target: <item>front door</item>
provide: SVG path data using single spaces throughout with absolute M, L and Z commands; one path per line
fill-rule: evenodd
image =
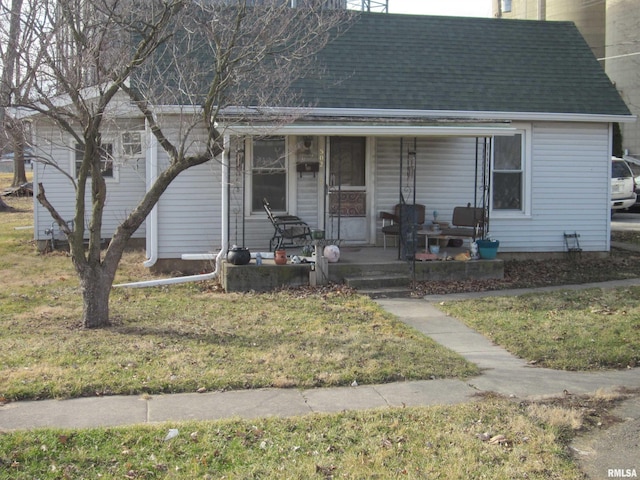
M 328 238 L 340 239 L 348 243 L 368 243 L 369 239 L 368 216 L 367 208 L 366 141 L 366 137 L 331 137 L 329 141 L 329 159 L 327 173 L 327 223 L 326 234 Z

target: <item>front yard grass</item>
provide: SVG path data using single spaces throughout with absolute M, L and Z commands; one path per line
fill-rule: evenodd
M 18 211 L 2 214 L 3 226 L 0 232 L 0 362 L 0 399 L 10 400 L 77 397 L 97 395 L 187 392 L 268 387 L 302 388 L 350 385 L 354 380 L 361 384 L 448 377 L 463 378 L 479 373 L 474 365 L 403 324 L 367 298 L 348 291 L 328 290 L 318 295 L 292 291 L 267 294 L 225 294 L 217 292 L 213 283 L 203 283 L 141 289 L 113 289 L 111 297 L 111 327 L 93 331 L 80 329 L 81 299 L 77 278 L 66 252 L 38 255 L 32 241 L 32 230 L 19 228 L 31 225 L 31 199 L 8 198 L 7 202 Z M 143 252 L 127 252 L 115 283 L 151 277 L 142 265 Z
M 48 429 L 0 434 L 0 467 L 14 480 L 33 479 L 127 478 L 131 479 L 238 478 L 282 479 L 379 478 L 423 479 L 427 478 L 511 480 L 515 478 L 575 480 L 585 478 L 566 452 L 566 444 L 573 432 L 577 415 L 566 409 L 535 407 L 499 399 L 486 399 L 461 405 L 424 408 L 393 408 L 325 415 L 310 415 L 290 419 L 268 418 L 249 420 L 233 420 L 78 430 L 60 430 Z M 178 436 L 164 441 L 170 428 L 178 430 Z
M 79 293 L 73 277 L 69 275 L 55 286 L 22 288 L 19 295 L 2 298 L 10 313 L 1 313 L 0 362 L 3 372 L 0 382 L 0 393 L 10 400 L 114 394 L 169 393 L 271 387 L 311 387 L 348 385 L 355 381 L 362 384 L 447 377 L 463 378 L 477 373 L 476 367 L 385 313 L 369 299 L 351 293 L 297 297 L 295 293 L 228 295 L 202 291 L 202 285 L 178 286 L 140 290 L 115 290 L 112 294 L 112 327 L 88 332 L 79 328 Z
M 540 366 L 564 370 L 586 370 L 615 369 L 636 367 L 640 362 L 640 287 L 610 289 L 565 290 L 549 293 L 529 294 L 516 297 L 493 297 L 455 302 L 443 302 L 439 308 L 459 319 L 516 355 Z

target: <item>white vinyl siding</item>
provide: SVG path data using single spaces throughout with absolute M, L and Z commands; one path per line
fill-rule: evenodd
M 532 130 L 531 197 L 531 214 L 529 218 L 491 218 L 491 235 L 500 241 L 500 250 L 504 252 L 564 252 L 564 232 L 577 232 L 580 236 L 580 244 L 584 251 L 604 251 L 609 249 L 609 226 L 610 204 L 609 193 L 610 175 L 609 126 L 605 124 L 594 124 L 576 123 L 571 124 L 542 123 L 534 125 Z
M 217 253 L 221 246 L 221 171 L 219 163 L 215 161 L 210 161 L 205 164 L 193 167 L 181 173 L 172 183 L 162 196 L 158 205 L 158 257 L 162 259 L 179 258 L 186 253 Z
M 438 211 L 438 221 L 446 221 L 451 219 L 454 207 L 474 203 L 475 159 L 476 143 L 475 138 L 444 137 L 423 137 L 417 139 L 416 150 L 416 203 L 425 205 L 427 220 L 431 220 L 433 210 Z M 382 245 L 382 237 L 380 232 L 381 222 L 379 215 L 380 211 L 392 212 L 394 205 L 399 202 L 400 182 L 406 184 L 406 170 L 401 180 L 399 168 L 400 158 L 400 138 L 378 138 L 376 148 L 377 154 L 375 180 L 375 205 L 377 220 L 377 243 Z M 407 147 L 413 149 L 414 138 L 403 139 L 405 163 Z M 403 189 L 407 201 L 411 202 L 414 198 L 411 190 Z M 480 189 L 477 198 L 480 203 Z
M 525 171 L 526 197 L 526 214 L 511 215 L 494 211 L 490 212 L 489 236 L 500 240 L 500 252 L 564 252 L 564 232 L 577 232 L 580 236 L 580 244 L 584 251 L 605 251 L 609 249 L 609 143 L 609 124 L 568 123 L 540 123 L 527 130 L 527 139 L 531 138 L 531 151 L 525 148 L 528 164 Z M 474 202 L 474 193 L 481 205 L 481 190 L 474 192 L 475 169 L 475 138 L 433 137 L 417 138 L 416 202 L 426 205 L 427 220 L 432 219 L 432 211 L 438 210 L 438 221 L 450 221 L 454 207 Z M 390 212 L 399 199 L 400 174 L 399 170 L 400 138 L 378 138 L 375 180 L 375 206 L 378 216 L 376 230 L 378 245 L 382 244 L 380 211 Z M 413 137 L 404 140 L 405 158 L 408 146 L 413 147 Z M 412 195 L 408 189 L 404 195 Z
M 180 259 L 182 254 L 205 253 L 216 253 L 220 250 L 222 242 L 221 226 L 222 216 L 221 208 L 222 194 L 221 178 L 222 174 L 221 159 L 217 158 L 200 165 L 192 167 L 182 172 L 169 186 L 160 199 L 157 206 L 158 228 L 158 259 Z M 197 153 L 205 147 L 197 140 L 205 138 L 205 132 L 193 132 L 192 151 L 187 153 Z M 169 161 L 166 153 L 158 146 L 158 165 L 159 171 L 166 167 Z M 168 131 L 168 135 L 173 135 L 177 137 L 178 133 Z
M 521 126 L 526 133 L 525 210 L 516 215 L 505 212 L 490 212 L 490 236 L 500 241 L 500 252 L 564 252 L 563 232 L 577 232 L 584 251 L 607 251 L 609 247 L 610 131 L 609 124 L 542 122 Z M 219 158 L 183 172 L 170 186 L 158 203 L 158 258 L 180 258 L 183 253 L 218 252 L 222 242 L 222 171 Z M 450 221 L 454 207 L 476 202 L 481 205 L 481 181 L 476 182 L 476 137 L 428 137 L 417 138 L 416 151 L 416 201 L 426 206 L 427 220 L 436 209 L 440 221 Z M 391 211 L 400 198 L 400 137 L 381 137 L 370 140 L 369 177 L 370 213 L 372 242 L 382 245 L 380 211 Z M 254 251 L 267 249 L 273 229 L 263 212 L 249 212 L 246 207 L 243 174 L 236 171 L 236 145 L 232 141 L 229 228 L 229 243 L 242 243 Z M 319 173 L 297 173 L 295 169 L 296 158 L 294 154 L 287 161 L 288 211 L 306 220 L 312 228 L 323 228 L 322 211 L 324 204 L 324 157 L 319 155 L 321 164 Z M 145 193 L 145 158 L 123 162 L 118 183 L 109 183 L 103 235 L 108 238 Z M 36 162 L 34 183 L 43 182 L 48 197 L 64 218 L 73 219 L 75 195 L 69 179 L 52 167 Z M 72 176 L 73 139 L 61 137 L 60 132 L 39 122 L 35 131 L 38 138 L 39 154 L 56 161 Z M 35 201 L 35 239 L 45 240 L 50 238 L 43 232 L 52 225 L 51 215 Z M 413 149 L 414 137 L 403 140 L 405 162 L 407 148 Z M 160 169 L 167 161 L 166 154 L 158 148 Z M 144 224 L 133 237 L 145 237 Z M 290 137 L 288 147 L 293 152 L 295 137 Z M 320 150 L 327 144 L 321 136 L 318 141 Z M 412 200 L 412 191 L 404 192 Z
M 121 162 L 119 166 L 119 181 L 107 181 L 107 195 L 103 220 L 102 238 L 110 238 L 117 227 L 135 207 L 145 193 L 145 162 L 143 158 Z M 34 184 L 43 183 L 47 198 L 66 220 L 71 221 L 75 215 L 75 191 L 70 179 L 50 165 L 45 165 L 40 162 L 34 162 Z M 61 137 L 59 130 L 52 128 L 43 122 L 38 122 L 35 131 L 37 146 L 36 154 L 54 163 L 74 178 L 75 141 L 69 137 Z M 52 227 L 53 220 L 48 211 L 38 203 L 34 196 L 34 206 L 36 223 L 34 235 L 36 240 L 48 240 L 51 236 L 44 233 Z M 90 180 L 89 180 L 86 198 L 87 212 L 85 218 L 85 226 L 89 222 L 91 205 L 90 198 Z M 145 238 L 145 223 L 134 233 L 133 238 Z

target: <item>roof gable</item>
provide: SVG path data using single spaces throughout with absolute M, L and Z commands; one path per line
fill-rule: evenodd
M 323 73 L 300 80 L 295 84 L 305 101 L 320 108 L 390 109 L 458 111 L 566 113 L 592 115 L 630 115 L 628 109 L 574 24 L 569 22 L 547 22 L 478 18 L 376 14 L 362 14 L 345 33 L 330 43 L 317 57 Z

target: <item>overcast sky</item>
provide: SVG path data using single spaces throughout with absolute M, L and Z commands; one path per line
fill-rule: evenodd
M 389 13 L 406 13 L 419 14 L 440 15 L 463 16 L 492 17 L 492 0 L 389 0 Z

